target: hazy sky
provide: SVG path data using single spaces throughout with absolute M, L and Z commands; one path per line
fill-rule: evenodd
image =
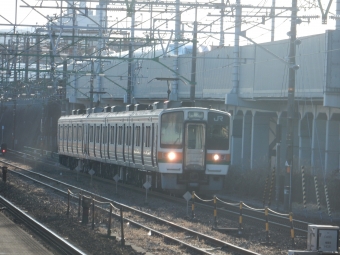
M 3 0 L 3 2 L 7 3 L 2 5 L 0 11 L 0 24 L 4 24 L 15 23 L 15 5 L 17 1 L 17 24 L 36 25 L 34 24 L 42 25 L 46 24 L 46 19 L 30 8 L 25 8 L 26 4 L 21 0 Z M 321 25 L 321 18 L 304 22 L 298 26 L 297 35 L 300 37 L 312 34 L 324 33 L 328 29 L 335 29 L 335 20 L 328 19 L 328 25 Z M 270 41 L 270 34 L 271 22 L 269 19 L 265 25 L 261 25 L 247 31 L 247 36 L 258 42 L 265 41 Z M 298 15 L 317 15 L 321 16 L 321 12 L 318 6 L 318 0 L 309 0 L 307 1 L 298 1 L 298 5 L 300 9 Z M 275 39 L 287 39 L 287 32 L 289 31 L 290 23 L 290 18 L 277 18 L 275 21 Z M 251 4 L 254 6 L 271 6 L 273 0 L 241 0 L 241 4 Z M 261 22 L 261 18 L 256 19 L 247 17 L 243 19 L 248 23 L 242 25 L 242 29 L 246 29 L 256 24 L 256 22 Z M 36 9 L 45 15 L 61 14 L 59 9 L 41 9 Z M 291 0 L 276 0 L 276 6 L 291 6 Z M 53 1 L 43 1 L 43 6 L 57 6 L 57 2 L 60 6 L 60 1 Z M 41 0 L 24 0 L 27 4 L 40 6 L 42 2 Z M 329 16 L 335 15 L 336 1 L 333 1 Z M 225 28 L 233 26 L 232 19 L 225 18 Z M 209 21 L 209 18 L 204 15 L 200 17 L 200 10 L 198 20 L 203 23 Z M 31 32 L 35 30 L 31 27 L 22 27 L 19 29 Z M 326 10 L 329 0 L 322 0 L 323 8 Z M 251 15 L 255 15 L 259 9 L 252 9 L 254 10 L 248 9 Z M 188 13 L 186 15 L 182 15 L 181 19 L 194 16 Z M 8 29 L 13 28 L 6 26 L 0 26 L 0 29 Z M 213 39 L 207 37 L 207 44 Z M 291 12 L 287 11 L 284 15 L 289 16 Z M 231 0 L 230 3 L 234 4 L 237 0 Z M 227 31 L 233 32 L 235 30 L 231 29 Z M 214 26 L 217 31 L 219 26 Z M 220 4 L 220 0 L 214 2 Z M 112 14 L 118 16 L 117 12 Z M 92 7 L 94 7 L 95 3 L 92 3 Z M 220 36 L 216 35 L 214 36 L 217 38 Z M 181 2 L 187 2 L 187 0 Z M 66 4 L 64 1 L 64 7 Z

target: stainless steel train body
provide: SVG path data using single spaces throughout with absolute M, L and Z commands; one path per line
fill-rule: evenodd
M 84 171 L 94 170 L 95 174 L 111 178 L 118 174 L 121 180 L 139 185 L 143 185 L 147 180 L 153 188 L 157 188 L 174 193 L 184 192 L 188 190 L 194 190 L 198 192 L 214 192 L 222 189 L 224 180 L 230 163 L 230 113 L 212 109 L 193 107 L 180 107 L 178 108 L 127 111 L 119 112 L 105 112 L 64 116 L 58 120 L 58 147 L 60 163 L 73 169 Z

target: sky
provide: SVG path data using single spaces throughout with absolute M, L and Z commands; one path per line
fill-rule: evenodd
M 24 0 L 7 0 L 5 5 L 1 6 L 0 12 L 0 29 L 9 29 L 14 27 L 5 26 L 1 26 L 1 24 L 15 24 L 15 5 L 17 1 L 17 23 L 28 25 L 45 25 L 48 20 L 30 8 L 26 8 L 25 2 L 30 5 L 43 6 L 55 6 L 60 5 L 60 1 Z M 242 25 L 242 29 L 247 31 L 247 36 L 258 42 L 263 42 L 270 41 L 271 35 L 270 29 L 271 27 L 271 20 L 266 21 L 265 25 L 261 25 L 261 18 L 247 18 L 242 19 L 248 23 Z M 323 33 L 329 29 L 335 29 L 335 21 L 328 18 L 328 25 L 321 25 L 321 18 L 318 19 L 311 19 L 309 23 L 305 18 L 303 23 L 298 26 L 297 31 L 297 36 L 301 37 L 309 35 Z M 300 9 L 298 15 L 317 15 L 321 16 L 321 11 L 316 0 L 298 0 L 298 5 Z M 277 18 L 275 21 L 275 40 L 288 39 L 287 33 L 290 28 L 290 18 Z M 240 0 L 242 4 L 250 4 L 254 6 L 270 6 L 274 0 Z M 41 9 L 36 9 L 45 15 L 60 15 L 60 9 Z M 211 21 L 212 17 L 207 17 L 206 14 L 199 10 L 198 13 L 198 21 L 202 23 Z M 208 44 L 217 44 L 216 39 L 220 36 L 214 35 L 213 37 L 207 36 L 200 39 Z M 291 6 L 291 1 L 287 0 L 276 0 L 276 6 L 287 7 Z M 225 18 L 225 28 L 233 26 L 233 18 Z M 333 1 L 330 10 L 329 16 L 335 15 L 336 1 Z M 29 32 L 34 32 L 34 27 L 20 27 L 20 29 Z M 233 35 L 226 35 L 226 44 L 233 42 Z M 189 17 L 194 17 L 194 12 L 189 13 L 182 15 L 182 19 Z M 259 9 L 249 9 L 251 15 L 255 14 L 259 15 Z M 322 0 L 323 9 L 326 9 L 330 0 Z M 119 14 L 111 13 L 113 19 Z M 237 0 L 230 0 L 229 3 L 234 4 Z M 284 15 L 289 16 L 291 12 L 287 11 Z M 218 30 L 219 28 L 216 24 L 215 29 Z M 232 28 L 227 31 L 234 32 Z M 217 0 L 216 3 L 220 3 L 220 0 Z M 257 28 L 248 29 L 254 26 Z M 94 2 L 91 7 L 94 7 Z M 64 2 L 64 6 L 67 4 Z

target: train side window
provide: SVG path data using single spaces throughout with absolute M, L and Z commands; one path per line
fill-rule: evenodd
M 72 141 L 72 126 L 68 126 L 68 141 Z
M 94 125 L 92 130 L 91 135 L 93 136 L 92 141 L 93 142 L 95 143 L 96 139 L 96 125 Z
M 207 145 L 206 143 L 207 149 L 229 150 L 229 135 L 230 129 L 229 131 L 230 120 L 229 116 L 224 114 L 210 112 L 208 115 L 207 136 Z
M 132 128 L 133 127 L 129 126 L 129 145 L 132 145 Z
M 111 143 L 110 142 L 111 136 L 110 132 L 111 128 L 110 130 L 111 126 L 109 123 L 107 126 L 107 144 Z
M 93 126 L 90 126 L 89 133 L 89 138 L 90 142 L 93 142 Z
M 114 130 L 115 132 L 115 128 L 116 127 L 112 126 L 110 128 L 110 143 L 113 144 L 115 143 L 115 135 Z
M 131 126 L 127 126 L 126 129 L 126 145 L 130 146 L 131 144 Z
M 76 141 L 77 139 L 77 125 L 74 125 L 73 128 L 73 141 Z
M 123 132 L 123 128 L 124 127 L 120 126 L 118 128 L 118 145 L 122 145 L 122 140 Z
M 63 140 L 62 134 L 63 128 L 62 130 L 62 125 L 59 125 L 58 134 L 58 138 L 59 140 Z
M 136 126 L 135 129 L 136 138 L 135 139 L 135 144 L 136 146 L 140 146 L 140 142 L 141 138 L 140 133 L 140 126 Z
M 145 147 L 150 147 L 151 130 L 151 127 L 149 126 L 146 127 L 145 142 Z
M 106 144 L 107 142 L 107 126 L 104 126 L 103 129 L 103 144 Z
M 96 137 L 95 135 L 96 139 L 96 143 L 99 143 L 100 133 L 100 126 L 96 126 Z
M 78 127 L 78 141 L 81 141 L 82 135 L 82 127 L 80 124 Z
M 182 147 L 183 127 L 184 119 L 184 115 L 183 111 L 179 111 L 177 112 L 171 112 L 162 114 L 161 119 L 161 129 L 160 144 L 162 148 L 180 148 Z

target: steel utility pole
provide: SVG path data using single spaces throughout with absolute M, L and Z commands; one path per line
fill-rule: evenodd
M 91 112 L 92 114 L 93 102 L 93 90 L 94 74 L 94 62 L 95 61 L 91 60 L 91 71 L 90 86 L 90 106 Z
M 293 158 L 293 149 L 294 127 L 295 105 L 295 82 L 296 72 L 298 68 L 295 61 L 296 53 L 296 26 L 299 21 L 297 18 L 297 0 L 292 0 L 291 26 L 290 33 L 290 39 L 289 62 L 289 74 L 288 95 L 287 118 L 287 123 L 286 146 L 286 161 L 285 165 L 286 167 L 284 197 L 284 204 L 285 210 L 291 211 L 292 207 L 292 199 L 291 201 L 292 193 L 292 180 Z
M 190 100 L 194 107 L 195 101 L 195 94 L 196 76 L 196 66 L 197 48 L 197 6 L 195 9 L 194 34 L 193 32 L 193 42 L 192 61 L 191 79 L 190 90 Z

